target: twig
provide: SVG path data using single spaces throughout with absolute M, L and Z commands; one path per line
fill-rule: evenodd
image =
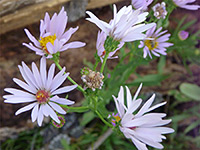
M 90 150 L 96 150 L 108 137 L 112 134 L 112 130 L 110 127 L 104 134 L 100 136 L 96 142 L 95 141 L 94 145 L 91 146 L 87 149 Z

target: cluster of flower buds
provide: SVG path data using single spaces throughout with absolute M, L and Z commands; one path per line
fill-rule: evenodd
M 166 4 L 165 2 L 160 3 L 162 4 L 158 3 L 152 8 L 154 12 L 154 16 L 158 19 L 163 18 L 164 20 L 167 14 L 166 7 L 165 8 Z
M 85 68 L 82 69 L 81 74 L 82 72 L 82 76 L 81 78 L 84 83 L 85 83 L 86 87 L 87 88 L 91 88 L 94 92 L 96 88 L 97 89 L 101 89 L 103 85 L 103 81 L 104 77 L 102 73 L 93 71 L 85 67 Z

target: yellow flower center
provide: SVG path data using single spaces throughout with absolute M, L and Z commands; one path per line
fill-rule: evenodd
M 113 123 L 118 122 L 122 119 L 117 115 L 118 116 L 113 116 L 115 119 L 116 120 L 112 119 L 112 121 Z
M 56 41 L 56 34 L 52 35 L 51 35 L 43 38 L 42 36 L 40 41 L 39 39 L 39 42 L 43 49 L 46 54 L 49 54 L 49 50 L 48 52 L 46 45 L 49 41 L 53 46 L 54 44 L 55 39 Z
M 149 49 L 150 50 L 152 50 L 158 47 L 158 42 L 155 41 L 157 40 L 145 40 L 144 43 Z
M 37 101 L 41 104 L 46 103 L 49 101 L 50 96 L 49 92 L 48 92 L 44 90 L 38 90 L 37 94 L 36 92 L 36 97 Z

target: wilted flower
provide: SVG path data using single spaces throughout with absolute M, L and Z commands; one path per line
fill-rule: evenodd
M 134 143 L 138 150 L 148 150 L 146 146 L 146 144 L 155 148 L 161 149 L 164 147 L 160 143 L 163 139 L 167 138 L 161 134 L 166 134 L 174 132 L 174 130 L 170 128 L 166 127 L 161 127 L 171 122 L 171 119 L 165 120 L 162 119 L 167 115 L 164 113 L 147 113 L 157 108 L 166 104 L 166 102 L 160 103 L 151 107 L 152 104 L 155 98 L 155 94 L 153 94 L 151 98 L 137 111 L 136 111 L 140 106 L 142 102 L 142 99 L 137 99 L 137 97 L 142 87 L 142 84 L 141 84 L 133 98 L 132 97 L 129 89 L 126 86 L 126 104 L 128 105 L 125 105 L 124 98 L 124 91 L 123 87 L 121 87 L 117 98 L 113 96 L 119 116 L 115 116 L 116 120 L 116 123 L 119 122 L 119 127 L 121 131 L 125 136 L 126 138 L 131 139 L 133 143 Z
M 57 115 L 55 111 L 61 114 L 66 114 L 66 112 L 57 104 L 70 105 L 74 104 L 74 102 L 70 100 L 63 98 L 58 97 L 57 94 L 60 94 L 68 92 L 72 90 L 77 87 L 77 85 L 67 86 L 57 89 L 65 80 L 69 74 L 70 73 L 63 73 L 65 72 L 65 68 L 64 68 L 54 77 L 55 68 L 55 64 L 51 65 L 47 76 L 46 65 L 46 60 L 43 56 L 40 61 L 40 72 L 38 69 L 35 63 L 32 63 L 32 71 L 29 69 L 27 65 L 23 62 L 22 61 L 22 66 L 19 65 L 19 69 L 21 74 L 25 81 L 25 82 L 15 78 L 13 80 L 17 85 L 29 92 L 25 92 L 21 90 L 13 88 L 9 88 L 3 89 L 7 92 L 11 93 L 13 95 L 4 95 L 3 98 L 7 99 L 3 102 L 8 103 L 14 103 L 12 104 L 21 103 L 25 103 L 34 102 L 18 110 L 15 114 L 16 115 L 29 110 L 33 108 L 31 115 L 32 121 L 33 123 L 37 118 L 38 125 L 41 127 L 44 116 L 49 116 L 59 124 L 60 122 Z
M 96 88 L 101 89 L 103 85 L 103 79 L 104 77 L 102 73 L 93 71 L 87 68 L 84 68 L 82 71 L 82 76 L 81 78 L 84 83 L 85 83 L 87 88 L 91 88 L 94 92 Z
M 69 30 L 65 32 L 65 30 L 67 23 L 68 18 L 67 16 L 67 12 L 65 11 L 63 6 L 62 8 L 58 15 L 55 12 L 51 20 L 48 13 L 45 14 L 45 16 L 44 20 L 41 20 L 40 23 L 40 36 L 39 40 L 35 40 L 37 39 L 33 36 L 31 34 L 26 28 L 25 31 L 25 32 L 33 44 L 31 43 L 28 44 L 24 43 L 22 44 L 24 45 L 30 49 L 36 52 L 36 54 L 43 56 L 44 55 L 48 57 L 46 58 L 52 58 L 52 54 L 56 54 L 55 53 L 64 51 L 71 48 L 77 48 L 85 46 L 85 43 L 76 41 L 66 44 L 67 41 L 69 40 L 73 33 L 77 31 L 78 29 L 78 27 L 74 28 L 70 28 Z
M 147 10 L 147 7 L 154 1 L 152 0 L 132 0 L 132 4 L 135 9 L 139 9 L 139 8 L 143 10 Z
M 113 5 L 113 11 L 114 17 L 109 23 L 109 24 L 103 21 L 98 19 L 94 14 L 88 11 L 85 12 L 91 17 L 85 19 L 97 25 L 102 31 L 106 33 L 106 35 L 111 37 L 116 41 L 124 42 L 128 42 L 138 40 L 144 39 L 147 36 L 141 32 L 143 32 L 152 27 L 156 24 L 155 23 L 145 24 L 139 24 L 142 22 L 146 20 L 146 16 L 149 14 L 147 12 L 141 13 L 141 10 L 133 10 L 131 5 L 127 7 L 125 6 L 122 8 L 117 12 L 117 10 L 116 5 Z
M 96 45 L 97 53 L 101 60 L 102 63 L 103 61 L 103 59 L 106 53 L 106 51 L 104 47 L 104 44 L 107 36 L 106 33 L 105 34 L 102 30 L 101 32 L 99 31 L 98 33 Z M 124 45 L 124 42 L 120 42 L 120 44 L 119 44 L 117 49 L 115 51 L 109 52 L 108 60 L 109 59 L 119 58 L 117 57 L 119 56 L 112 57 L 116 52 L 118 50 Z
M 160 27 L 160 28 L 156 30 L 156 26 L 152 27 L 154 28 L 149 29 L 146 33 L 147 37 L 144 41 L 140 41 L 139 49 L 140 48 L 144 47 L 143 50 L 144 54 L 143 55 L 144 58 L 146 58 L 148 53 L 151 59 L 152 57 L 150 52 L 152 52 L 154 55 L 159 57 L 161 55 L 157 54 L 159 53 L 163 55 L 164 55 L 168 54 L 164 51 L 168 50 L 166 48 L 173 45 L 172 43 L 165 42 L 169 40 L 170 34 L 166 34 L 167 30 L 160 32 L 162 29 L 162 27 Z M 165 34 L 166 35 L 162 35 L 164 34 Z
M 178 34 L 179 39 L 182 40 L 186 40 L 188 38 L 189 34 L 187 31 L 182 30 L 182 32 L 181 30 Z
M 152 8 L 154 12 L 154 16 L 158 19 L 163 18 L 164 19 L 165 18 L 167 14 L 166 7 L 164 6 L 166 6 L 165 2 L 160 3 L 162 4 L 158 3 L 154 6 Z
M 188 5 L 188 3 L 191 3 L 197 1 L 195 0 L 173 0 L 175 4 L 179 7 L 184 8 L 190 10 L 198 10 L 200 7 L 199 5 Z

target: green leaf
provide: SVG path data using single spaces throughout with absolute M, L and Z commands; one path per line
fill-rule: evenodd
M 95 114 L 91 111 L 90 111 L 86 113 L 84 113 L 81 123 L 82 126 L 85 126 L 86 125 L 95 118 Z
M 198 121 L 191 123 L 184 131 L 185 135 L 186 134 L 193 129 L 197 127 L 200 123 L 200 121 Z
M 154 74 L 149 74 L 151 75 L 145 75 L 147 76 L 140 77 L 136 79 L 132 82 L 127 84 L 128 85 L 132 85 L 130 86 L 135 85 L 140 85 L 138 84 L 142 83 L 146 85 L 150 85 L 148 86 L 153 85 L 159 85 L 161 81 L 162 81 L 169 77 L 169 75 Z
M 190 98 L 194 99 L 192 100 L 200 101 L 200 87 L 194 84 L 186 83 L 182 83 L 180 86 L 180 91 L 184 94 Z
M 161 56 L 159 60 L 158 67 L 158 73 L 161 74 L 163 73 L 164 68 L 166 64 L 166 57 L 165 56 Z

